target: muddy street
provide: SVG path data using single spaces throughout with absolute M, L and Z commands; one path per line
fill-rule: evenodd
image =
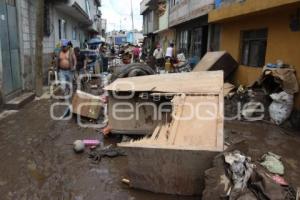
M 20 111 L 5 118 L 0 121 L 0 146 L 1 154 L 0 158 L 1 162 L 0 167 L 0 195 L 3 200 L 17 199 L 32 200 L 82 200 L 117 199 L 132 200 L 136 199 L 151 200 L 200 199 L 196 197 L 190 198 L 162 195 L 158 195 L 147 192 L 130 189 L 120 181 L 126 177 L 127 163 L 126 157 L 120 157 L 112 159 L 105 158 L 98 164 L 93 164 L 86 153 L 78 155 L 73 152 L 72 143 L 78 139 L 99 139 L 99 135 L 95 130 L 80 128 L 75 122 L 75 120 L 67 121 L 55 121 L 50 118 L 50 107 L 51 101 L 45 100 L 32 102 Z M 117 138 L 105 139 L 106 145 L 115 143 L 119 140 Z
M 56 200 L 69 199 L 82 200 L 87 199 L 91 200 L 95 199 L 114 199 L 159 200 L 157 199 L 169 200 L 200 199 L 200 197 L 182 197 L 163 195 L 159 195 L 148 192 L 131 189 L 121 182 L 121 178 L 126 178 L 127 168 L 127 157 L 120 157 L 111 159 L 105 158 L 98 164 L 93 164 L 88 158 L 87 153 L 78 155 L 73 153 L 72 144 L 74 140 L 87 138 L 92 139 L 99 139 L 99 134 L 94 130 L 81 128 L 76 124 L 74 120 L 68 121 L 55 121 L 50 118 L 49 108 L 52 101 L 45 100 L 40 101 L 34 101 L 18 112 L 5 118 L 0 121 L 0 142 L 1 158 L 0 191 L 1 199 L 5 200 L 16 199 L 27 199 L 34 200 L 45 199 Z M 299 138 L 287 135 L 274 126 L 260 123 L 255 124 L 251 123 L 232 122 L 226 124 L 226 140 L 233 144 L 238 143 L 243 143 L 241 150 L 247 151 L 252 157 L 259 157 L 266 152 L 271 151 L 282 156 L 283 161 L 286 168 L 286 179 L 295 186 L 300 186 L 300 171 L 298 170 L 300 153 L 297 148 L 300 144 Z M 118 138 L 110 138 L 105 140 L 106 145 L 118 142 Z

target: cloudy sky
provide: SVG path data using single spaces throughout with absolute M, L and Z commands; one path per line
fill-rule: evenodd
M 108 31 L 114 30 L 119 30 L 121 25 L 121 30 L 131 30 L 132 25 L 131 24 L 131 19 L 130 12 L 131 14 L 130 0 L 102 0 L 102 5 L 101 9 L 102 13 L 102 18 L 107 19 L 107 23 Z M 141 0 L 132 0 L 133 2 L 134 21 L 135 29 L 142 30 L 142 26 L 143 20 L 141 15 L 140 14 L 140 4 Z

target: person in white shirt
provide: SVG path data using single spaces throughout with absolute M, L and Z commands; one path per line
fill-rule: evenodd
M 154 50 L 153 57 L 155 58 L 156 62 L 156 66 L 159 68 L 163 67 L 164 59 L 164 55 L 163 51 L 160 46 L 159 44 L 158 44 L 156 49 Z
M 174 59 L 174 45 L 172 42 L 168 48 L 167 47 L 166 54 L 166 58 L 171 58 L 171 61 L 173 57 Z
M 165 63 L 165 68 L 166 72 L 171 72 L 173 71 L 173 67 L 175 56 L 174 49 L 174 45 L 172 42 L 168 48 L 167 47 L 165 58 L 166 62 Z

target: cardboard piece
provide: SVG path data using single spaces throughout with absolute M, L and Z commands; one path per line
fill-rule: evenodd
M 72 102 L 72 107 L 73 113 L 74 113 L 81 116 L 93 119 L 98 119 L 99 115 L 100 116 L 103 105 L 103 100 L 101 97 L 92 95 L 81 91 L 77 91 L 73 97 Z

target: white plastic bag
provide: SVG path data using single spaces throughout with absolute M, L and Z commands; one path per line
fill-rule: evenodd
M 273 100 L 273 101 L 270 106 L 269 109 L 270 116 L 272 120 L 273 121 L 278 125 L 282 124 L 286 119 L 288 119 L 291 114 L 293 109 L 294 97 L 294 96 L 283 91 L 284 92 L 279 93 L 275 93 L 270 95 L 270 96 Z

